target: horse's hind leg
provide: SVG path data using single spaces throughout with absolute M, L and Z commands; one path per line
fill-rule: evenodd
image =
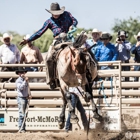
M 65 124 L 65 111 L 67 103 L 67 102 L 64 101 L 63 104 L 61 114 L 59 115 L 58 122 L 59 129 L 63 129 Z

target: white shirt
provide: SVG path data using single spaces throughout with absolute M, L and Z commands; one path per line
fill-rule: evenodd
M 20 62 L 20 52 L 16 45 L 12 44 L 9 45 L 11 46 L 7 46 L 6 44 L 4 44 L 0 46 L 0 57 L 3 64 L 10 63 L 11 64 L 15 64 L 16 62 Z
M 81 96 L 81 95 L 76 87 L 69 87 L 69 92 L 76 94 L 77 96 Z

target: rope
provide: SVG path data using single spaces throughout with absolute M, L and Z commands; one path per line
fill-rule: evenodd
M 7 107 L 6 109 L 7 105 L 7 99 L 6 101 L 7 97 L 7 89 L 4 90 L 5 84 L 6 83 L 10 83 L 11 80 L 12 80 L 12 76 L 11 78 L 10 77 L 8 81 L 4 81 L 1 87 L 1 89 L 2 89 L 0 94 L 5 93 L 5 111 L 7 111 Z M 2 99 L 2 98 L 1 97 L 1 99 Z M 1 105 L 1 107 L 2 107 L 2 106 Z
M 113 77 L 112 79 L 113 76 L 110 77 L 111 85 L 111 98 L 110 103 L 107 102 L 106 95 L 105 95 L 103 82 L 101 83 L 101 87 L 99 89 L 99 95 L 100 95 L 102 94 L 100 94 L 102 90 L 103 94 L 104 97 L 105 101 L 105 102 L 108 107 L 110 107 L 111 103 L 112 103 L 113 93 Z M 100 106 L 100 96 L 99 97 L 99 108 Z M 101 79 L 100 78 L 100 80 L 101 80 Z

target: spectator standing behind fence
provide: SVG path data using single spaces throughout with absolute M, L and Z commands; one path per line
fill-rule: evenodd
M 41 63 L 39 64 L 43 63 L 43 59 L 42 55 L 40 51 L 37 47 L 34 46 L 32 42 L 28 42 L 26 46 L 24 46 L 21 50 L 21 58 L 20 63 L 23 64 L 21 63 L 30 64 L 34 64 Z M 25 69 L 28 71 L 38 71 L 38 67 L 26 67 Z M 30 36 L 28 33 L 24 38 L 25 40 L 26 38 L 26 40 L 30 38 Z M 43 69 L 43 67 L 41 67 L 40 70 L 41 72 Z
M 102 32 L 101 38 L 100 38 L 103 43 L 103 44 L 98 47 L 97 50 L 96 54 L 95 55 L 96 60 L 100 62 L 107 61 L 116 61 L 117 59 L 117 55 L 118 57 L 117 51 L 114 45 L 110 43 L 110 41 L 112 38 L 112 36 L 108 33 L 104 32 L 103 34 Z M 104 70 L 111 69 L 111 64 L 107 66 L 101 66 L 101 70 Z
M 24 120 L 25 114 L 26 116 L 25 111 L 27 106 L 28 100 L 28 98 L 31 98 L 31 96 L 29 96 L 28 89 L 28 77 L 25 76 L 25 75 L 27 72 L 24 68 L 20 67 L 16 70 L 16 74 L 19 76 L 17 80 L 16 81 L 17 97 L 18 108 L 19 115 L 18 126 L 20 131 L 21 129 L 22 134 L 23 133 L 27 130 L 25 129 L 26 125 L 24 121 L 23 123 Z M 24 123 L 23 125 L 21 124 Z
M 88 125 L 88 121 L 85 113 L 85 109 L 83 107 L 79 98 L 79 96 L 81 96 L 77 88 L 75 87 L 69 87 L 69 92 L 71 93 L 71 97 L 69 98 L 71 98 L 72 106 L 74 109 L 74 111 L 76 107 L 80 113 L 81 118 L 83 126 L 84 126 L 84 130 L 87 130 Z M 66 122 L 65 131 L 67 132 L 72 129 L 72 124 L 70 122 L 70 118 L 71 116 L 69 112 L 68 117 Z
M 115 46 L 117 47 L 118 53 L 118 60 L 121 60 L 122 63 L 129 63 L 130 55 L 131 43 L 126 40 L 126 39 L 128 36 L 126 32 L 124 31 L 119 31 L 118 34 L 118 39 L 117 37 Z M 130 66 L 122 66 L 122 71 L 130 71 Z M 129 81 L 129 77 L 125 77 L 125 81 Z
M 140 32 L 136 35 L 134 35 L 134 36 L 137 41 L 137 42 L 131 49 L 132 54 L 135 54 L 135 59 L 134 59 L 136 63 L 140 63 Z M 140 71 L 140 66 L 135 66 L 134 69 L 134 71 Z M 134 81 L 138 82 L 136 81 L 139 81 L 139 77 L 135 77 L 134 80 Z
M 15 64 L 20 62 L 20 52 L 16 45 L 15 45 L 11 43 L 12 39 L 12 35 L 8 34 L 9 33 L 4 33 L 2 38 L 1 36 L 0 39 L 2 42 L 3 43 L 0 47 L 0 57 L 1 61 L 0 63 L 5 64 Z M 2 67 L 2 70 L 0 71 L 15 71 L 15 67 Z M 8 80 L 4 78 L 3 80 L 2 78 L 2 82 L 5 82 L 3 81 Z M 12 80 L 14 80 L 13 78 Z
M 101 35 L 101 32 L 97 29 L 95 28 L 93 29 L 91 35 L 92 33 L 92 39 L 88 39 L 86 42 L 87 46 L 86 47 L 91 49 L 89 51 L 93 58 L 93 55 L 95 55 L 97 51 L 97 49 L 102 43 L 100 39 Z M 96 44 L 95 46 L 93 45 Z

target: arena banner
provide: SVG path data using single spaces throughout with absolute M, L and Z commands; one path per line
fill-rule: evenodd
M 122 109 L 122 127 L 125 129 L 134 129 L 139 130 L 140 128 L 140 108 L 129 108 L 125 109 Z
M 26 129 L 29 130 L 55 130 L 59 131 L 60 130 L 58 127 L 58 118 L 60 114 L 61 110 L 61 108 L 30 108 L 28 114 L 26 121 Z M 93 118 L 93 113 L 90 109 L 89 111 L 86 107 L 86 114 L 88 119 L 90 115 L 90 126 L 89 124 L 90 129 L 95 129 L 99 128 L 103 130 L 110 131 L 118 131 L 119 129 L 119 110 L 109 110 L 105 109 L 103 110 L 99 110 L 99 111 L 103 118 L 103 122 L 99 124 L 95 124 L 92 118 Z M 0 131 L 9 130 L 9 131 L 16 130 L 14 131 L 18 130 L 18 109 L 16 108 L 12 108 L 14 109 L 10 109 L 4 110 L 6 109 L 0 109 Z M 132 108 L 124 109 L 123 107 L 122 112 L 122 128 L 127 129 L 140 129 L 140 109 Z M 79 123 L 82 129 L 82 124 L 81 119 L 80 119 Z M 66 119 L 68 114 L 68 109 L 65 114 L 66 114 Z M 80 113 L 76 112 L 77 113 L 79 118 L 80 118 Z M 77 127 L 79 126 L 75 125 L 73 126 Z
M 58 118 L 60 114 L 61 110 L 61 108 L 52 108 L 54 109 L 46 108 L 36 108 L 32 109 L 29 109 L 28 115 L 26 119 L 26 130 L 59 130 L 58 125 Z M 0 130 L 18 130 L 18 109 L 14 108 L 16 109 L 7 109 L 9 110 L 0 109 Z M 66 111 L 66 116 L 68 115 L 68 111 Z

